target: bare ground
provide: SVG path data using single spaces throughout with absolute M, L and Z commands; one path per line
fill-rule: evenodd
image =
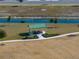
M 78 16 L 79 14 L 79 7 L 77 6 L 78 7 L 72 6 L 21 6 L 17 7 L 5 6 L 0 6 L 0 16 L 9 16 L 7 15 L 16 16 L 20 16 L 24 17 L 22 16 L 29 17 L 42 16 L 42 17 L 45 16 Z M 41 11 L 41 9 L 48 9 L 45 11 Z
M 0 59 L 79 59 L 79 36 L 74 36 L 76 37 L 64 37 L 56 39 L 46 40 L 38 41 L 24 42 L 9 43 L 4 43 L 7 45 L 1 46 L 0 47 Z

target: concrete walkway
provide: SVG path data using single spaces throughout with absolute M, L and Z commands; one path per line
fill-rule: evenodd
M 46 38 L 41 35 L 43 34 L 37 34 L 38 39 L 43 39 Z

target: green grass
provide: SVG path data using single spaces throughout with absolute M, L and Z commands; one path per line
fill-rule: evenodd
M 22 23 L 17 24 L 13 23 L 15 24 L 12 23 L 10 25 L 9 23 L 5 24 L 1 24 L 0 22 L 0 25 L 8 25 L 4 27 L 0 27 L 0 29 L 4 30 L 7 34 L 7 37 L 6 37 L 2 39 L 0 39 L 1 40 L 9 40 L 20 39 L 24 37 L 18 35 L 21 33 L 29 32 L 28 31 L 27 24 L 20 24 Z M 47 32 L 45 33 L 52 34 L 63 34 L 73 32 L 78 32 L 79 30 L 79 29 L 76 24 L 50 24 L 53 26 L 57 26 L 57 28 L 49 28 L 51 29 L 47 28 L 35 29 L 31 29 L 31 31 L 36 30 L 45 30 Z

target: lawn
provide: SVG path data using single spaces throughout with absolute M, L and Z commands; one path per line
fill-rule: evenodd
M 24 33 L 29 31 L 29 28 L 26 26 L 29 24 L 23 23 L 6 23 L 4 24 L 0 23 L 0 26 L 5 25 L 4 27 L 0 27 L 0 29 L 4 30 L 7 34 L 7 36 L 5 38 L 1 39 L 0 40 L 7 40 L 20 39 L 23 37 L 19 36 L 20 33 Z M 73 32 L 78 32 L 79 30 L 79 26 L 78 28 L 77 24 L 47 24 L 47 26 L 56 26 L 56 28 L 48 28 L 34 29 L 30 29 L 31 31 L 36 30 L 45 30 L 47 32 L 45 33 L 52 34 L 61 34 Z

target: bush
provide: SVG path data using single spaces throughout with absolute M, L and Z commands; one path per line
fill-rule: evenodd
M 33 36 L 26 36 L 23 38 L 21 39 L 35 39 L 39 38 L 35 35 L 31 35 Z
M 21 21 L 20 23 L 25 23 L 25 21 Z
M 50 37 L 60 35 L 58 34 L 46 34 L 48 33 L 42 35 L 45 37 Z
M 23 36 L 29 36 L 31 34 L 27 33 L 21 33 L 18 35 Z
M 23 37 L 22 39 L 37 39 L 38 38 L 35 34 L 27 32 L 25 33 L 20 33 L 19 35 Z
M 0 38 L 2 38 L 6 37 L 6 35 L 5 31 L 1 30 L 0 31 Z
M 57 23 L 58 20 L 56 19 L 50 19 L 49 22 L 52 23 Z

